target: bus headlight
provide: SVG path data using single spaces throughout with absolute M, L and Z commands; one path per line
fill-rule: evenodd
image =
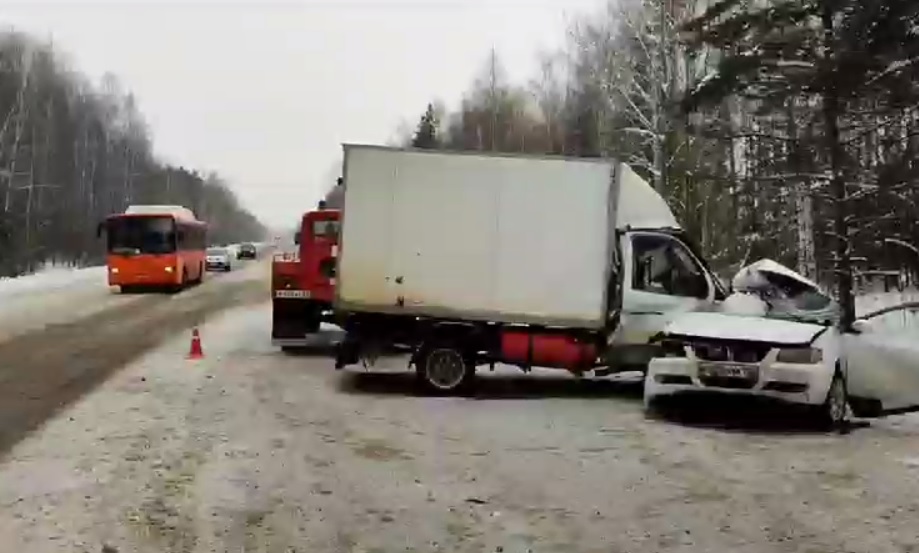
M 112 274 L 117 274 L 119 273 L 119 269 L 116 267 L 110 269 Z
M 170 266 L 171 267 L 166 267 L 165 270 L 168 273 L 172 273 L 174 270 L 174 268 Z

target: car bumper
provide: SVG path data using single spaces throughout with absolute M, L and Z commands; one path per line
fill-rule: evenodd
M 686 395 L 695 393 L 745 395 L 769 398 L 795 404 L 816 405 L 824 402 L 834 370 L 824 364 L 792 364 L 775 362 L 758 365 L 758 377 L 749 380 L 715 379 L 700 376 L 698 360 L 690 358 L 654 358 L 649 365 L 645 381 L 645 401 L 665 396 Z
M 207 262 L 205 266 L 207 270 L 224 270 L 230 267 L 230 263 L 220 262 Z

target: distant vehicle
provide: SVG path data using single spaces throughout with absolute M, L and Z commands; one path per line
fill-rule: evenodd
M 244 243 L 239 246 L 237 253 L 237 259 L 257 259 L 257 249 L 255 245 L 251 243 Z
M 309 335 L 318 332 L 322 322 L 331 322 L 333 318 L 332 305 L 335 289 L 335 270 L 339 238 L 340 210 L 328 209 L 320 202 L 319 209 L 303 214 L 300 228 L 294 240 L 298 247 L 296 252 L 275 254 L 272 263 L 272 342 L 284 349 L 300 347 L 308 343 Z
M 98 225 L 97 237 L 105 233 L 107 244 L 108 281 L 110 286 L 119 286 L 124 293 L 144 287 L 149 287 L 173 291 L 201 282 L 205 271 L 205 250 L 207 225 L 197 219 L 192 211 L 182 206 L 160 205 L 134 205 L 127 208 L 124 213 L 111 215 Z
M 206 267 L 208 271 L 216 271 L 218 270 L 228 272 L 232 270 L 232 256 L 228 248 L 209 248 L 206 253 Z

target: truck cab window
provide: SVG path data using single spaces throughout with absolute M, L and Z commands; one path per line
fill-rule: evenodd
M 317 238 L 322 238 L 332 240 L 336 240 L 339 232 L 339 222 L 336 220 L 320 220 L 313 223 L 313 236 Z
M 685 297 L 707 298 L 709 291 L 709 286 L 703 269 L 691 254 L 678 242 L 668 237 L 652 235 L 638 235 L 632 238 L 633 256 L 633 289 L 660 294 Z

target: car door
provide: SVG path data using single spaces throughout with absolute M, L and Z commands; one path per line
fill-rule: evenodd
M 709 308 L 714 301 L 714 288 L 711 277 L 688 247 L 675 237 L 665 233 L 644 231 L 626 233 L 622 238 L 623 266 L 624 274 L 622 308 L 620 324 L 613 338 L 614 351 L 617 358 L 637 362 L 639 356 L 650 357 L 647 345 L 652 336 L 663 330 L 664 326 L 678 313 Z M 642 350 L 641 356 L 628 350 Z
M 919 303 L 908 303 L 877 311 L 857 320 L 853 329 L 843 334 L 843 358 L 846 364 L 849 393 L 854 397 L 879 400 L 885 411 L 919 408 Z

